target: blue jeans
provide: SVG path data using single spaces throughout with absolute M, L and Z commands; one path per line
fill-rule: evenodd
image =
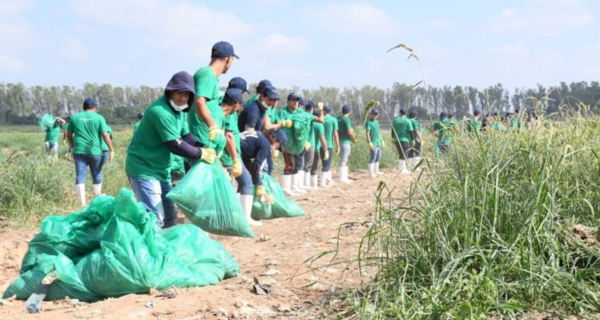
M 238 187 L 236 192 L 242 195 L 253 195 L 253 185 L 251 177 L 245 165 L 242 162 L 242 174 L 234 179 L 236 180 Z M 226 170 L 230 173 L 231 173 L 232 167 L 226 167 Z
M 103 151 L 102 154 L 102 161 L 101 166 L 102 166 L 106 165 L 109 161 L 109 151 Z
M 347 145 L 341 145 L 340 148 L 339 165 L 340 167 L 344 167 L 347 166 L 349 155 L 350 157 L 351 149 L 351 145 L 349 144 L 345 144 Z
M 172 188 L 171 184 L 152 179 L 141 179 L 129 176 L 127 176 L 138 201 L 142 202 L 146 206 L 148 210 L 154 213 L 158 217 L 156 222 L 159 227 L 167 228 L 174 225 L 176 217 L 176 210 L 174 202 L 167 198 L 166 195 L 170 192 Z
M 93 184 L 98 184 L 102 183 L 102 156 L 87 155 L 75 154 L 73 157 L 75 165 L 76 173 L 76 184 L 81 184 L 85 183 L 86 174 L 88 165 L 90 167 L 91 175 L 93 180 Z
M 382 156 L 382 152 L 381 147 L 375 147 L 373 151 L 372 149 L 370 152 L 369 164 L 380 162 L 381 156 Z
M 322 168 L 322 172 L 329 172 L 331 168 L 332 160 L 334 154 L 333 153 L 333 148 L 328 148 L 329 157 L 328 160 L 322 160 Z M 321 159 L 325 158 L 324 157 L 324 153 L 322 148 L 320 148 L 320 151 Z

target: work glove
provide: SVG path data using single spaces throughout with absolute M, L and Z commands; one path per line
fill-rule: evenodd
M 285 120 L 282 122 L 282 126 L 286 128 L 290 128 L 294 125 L 293 124 L 292 120 Z
M 223 135 L 224 133 L 222 129 L 218 126 L 213 126 L 209 128 L 209 140 L 211 141 L 215 141 L 219 135 Z
M 68 143 L 67 139 L 63 139 L 63 141 L 62 139 L 63 145 L 67 145 Z
M 263 203 L 273 203 L 273 198 L 269 195 L 265 191 L 263 186 L 257 186 L 255 190 L 255 195 L 258 200 Z
M 277 159 L 280 153 L 280 151 L 276 149 L 272 149 L 272 155 L 274 159 Z
M 372 142 L 370 143 L 369 144 L 369 149 L 372 151 L 376 150 L 375 149 L 375 147 Z
M 305 150 L 309 150 L 311 148 L 311 144 L 307 141 L 304 146 L 304 148 Z
M 336 146 L 335 153 L 337 155 L 339 155 L 341 150 L 342 149 L 338 146 L 337 148 Z
M 201 152 L 202 152 L 200 160 L 205 161 L 205 162 L 210 164 L 214 163 L 214 162 L 216 158 L 216 152 L 214 149 L 210 148 L 201 148 Z
M 235 178 L 239 177 L 242 173 L 243 172 L 242 167 L 242 165 L 240 161 L 234 161 L 233 166 L 231 171 L 231 175 Z
M 110 151 L 109 156 L 109 163 L 112 163 L 115 159 L 115 153 L 114 151 Z
M 329 151 L 327 150 L 326 149 L 323 156 L 323 160 L 326 161 L 329 159 Z
M 323 102 L 319 102 L 317 105 L 317 109 L 320 111 L 322 111 L 324 108 L 324 104 Z

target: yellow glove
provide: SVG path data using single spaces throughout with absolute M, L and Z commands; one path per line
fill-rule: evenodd
M 335 153 L 337 155 L 339 155 L 341 150 L 340 149 L 339 145 L 337 148 L 336 146 Z
M 207 163 L 211 164 L 215 161 L 216 157 L 216 152 L 214 149 L 210 148 L 201 148 L 202 153 L 200 159 L 206 162 Z
M 376 150 L 375 149 L 375 145 L 374 147 L 373 143 L 369 143 L 369 149 L 372 151 Z
M 115 155 L 114 151 L 111 151 L 109 155 L 109 162 L 113 162 L 115 159 Z
M 257 199 L 261 202 L 266 203 L 273 203 L 273 198 L 266 193 L 263 186 L 257 186 L 255 190 L 255 195 Z
M 285 120 L 282 122 L 282 126 L 286 128 L 290 128 L 294 125 L 293 124 L 292 120 Z
M 381 140 L 381 148 L 383 149 L 385 146 L 385 142 L 382 138 Z
M 275 149 L 272 150 L 272 155 L 274 159 L 277 159 L 280 153 L 279 150 Z
M 311 148 L 311 144 L 307 141 L 304 146 L 305 150 L 309 150 Z
M 219 135 L 220 135 L 224 134 L 223 130 L 219 127 L 218 126 L 214 126 L 209 128 L 209 137 L 210 141 L 215 141 Z
M 324 108 L 324 104 L 323 102 L 319 102 L 317 105 L 317 109 L 320 111 L 322 111 Z
M 324 161 L 327 161 L 329 158 L 329 151 L 327 150 L 325 150 L 323 158 Z
M 240 161 L 234 161 L 233 166 L 231 171 L 231 175 L 235 178 L 239 177 L 242 173 L 242 165 Z
M 62 139 L 63 145 L 67 145 L 68 143 L 67 139 L 63 139 L 63 141 Z

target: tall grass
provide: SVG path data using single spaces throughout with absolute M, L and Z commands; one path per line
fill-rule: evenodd
M 405 200 L 397 200 L 399 191 L 382 184 L 378 190 L 376 222 L 363 240 L 360 257 L 362 267 L 376 267 L 379 273 L 369 286 L 357 291 L 354 311 L 366 318 L 486 318 L 491 316 L 512 317 L 531 311 L 542 311 L 566 316 L 571 314 L 588 316 L 600 309 L 600 247 L 593 233 L 597 228 L 600 215 L 600 149 L 600 119 L 576 117 L 552 127 L 541 125 L 528 130 L 483 133 L 473 137 L 462 136 L 456 140 L 451 152 L 438 163 L 425 163 L 426 170 L 413 183 Z M 576 224 L 588 226 L 591 234 L 585 235 L 573 231 Z

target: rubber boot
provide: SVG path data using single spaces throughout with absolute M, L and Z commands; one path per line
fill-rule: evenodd
M 93 192 L 94 196 L 98 196 L 102 194 L 102 184 L 93 184 L 92 187 Z
M 80 201 L 82 207 L 86 205 L 86 197 L 85 188 L 85 184 L 77 184 L 75 187 L 76 192 Z
M 374 171 L 377 176 L 382 175 L 383 175 L 383 171 L 382 173 L 379 168 L 380 166 L 380 162 L 376 162 L 375 164 L 375 168 Z
M 331 170 L 326 173 L 326 179 L 328 188 L 329 187 L 331 187 L 335 185 L 335 181 L 333 179 Z
M 299 174 L 301 173 L 297 173 L 292 175 L 292 181 L 291 188 L 292 192 L 299 194 L 303 194 L 306 193 L 306 190 L 300 188 L 300 183 L 303 182 L 304 178 L 304 177 Z
M 310 181 L 312 189 L 314 190 L 319 189 L 318 180 L 319 182 L 319 177 L 316 175 L 311 175 L 310 177 L 311 181 Z
M 404 174 L 408 174 L 411 173 L 407 170 L 406 165 L 406 161 L 404 160 L 399 160 L 399 163 L 398 168 L 400 173 Z
M 321 172 L 319 173 L 320 177 L 319 176 L 320 183 L 320 187 L 323 188 L 327 188 L 328 186 L 327 176 L 327 172 Z
M 240 200 L 242 208 L 243 209 L 248 222 L 251 226 L 255 227 L 262 226 L 262 222 L 254 220 L 251 216 L 252 209 L 253 203 L 253 198 L 255 198 L 251 195 L 240 195 Z
M 339 175 L 340 182 L 348 184 L 352 183 L 353 181 L 348 178 L 348 169 L 350 169 L 346 166 L 339 168 Z
M 374 178 L 376 177 L 375 167 L 375 163 L 369 163 L 368 166 L 369 174 L 369 178 L 373 179 Z
M 313 189 L 313 187 L 311 185 L 311 176 L 310 172 L 304 172 L 304 188 L 309 191 Z
M 291 188 L 292 180 L 292 175 L 282 175 L 281 178 L 281 185 L 284 192 L 287 196 L 294 196 L 298 195 L 297 193 L 293 192 Z

